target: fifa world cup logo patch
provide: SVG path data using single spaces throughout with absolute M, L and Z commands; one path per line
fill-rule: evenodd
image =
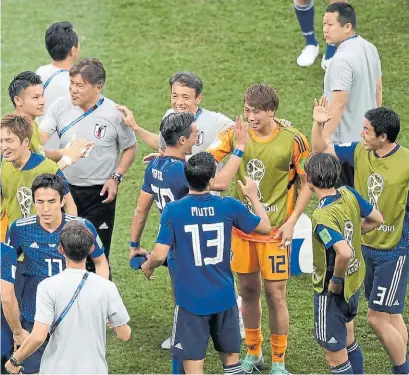
M 367 182 L 368 194 L 368 198 L 370 203 L 378 210 L 379 210 L 379 208 L 378 204 L 380 196 L 383 191 L 384 187 L 384 180 L 382 176 L 380 174 L 376 173 L 372 173 L 368 178 Z
M 262 196 L 259 186 L 264 176 L 265 172 L 265 167 L 262 161 L 257 159 L 252 159 L 247 163 L 247 167 L 246 167 L 248 175 L 256 184 L 258 189 L 257 194 L 259 201 L 261 201 L 263 197 Z
M 17 200 L 20 206 L 20 208 L 23 218 L 29 217 L 31 214 L 31 209 L 33 202 L 32 194 L 31 189 L 23 186 L 17 190 Z
M 360 263 L 359 259 L 356 258 L 356 254 L 352 241 L 353 241 L 354 227 L 352 221 L 346 221 L 344 225 L 344 238 L 347 243 L 351 249 L 352 250 L 352 254 L 348 267 L 347 271 L 347 275 L 350 275 L 356 272 L 360 267 Z
M 347 243 L 350 247 L 352 251 L 352 253 L 351 262 L 355 257 L 355 252 L 352 241 L 353 239 L 353 232 L 354 230 L 352 221 L 346 221 L 344 225 L 344 238 Z

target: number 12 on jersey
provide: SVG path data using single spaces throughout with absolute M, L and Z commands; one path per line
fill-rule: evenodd
M 219 263 L 223 261 L 224 243 L 224 223 L 215 223 L 213 224 L 204 224 L 199 226 L 198 224 L 186 225 L 184 227 L 185 233 L 191 233 L 192 237 L 192 244 L 194 256 L 195 265 L 197 266 L 208 265 L 214 265 Z M 216 247 L 216 257 L 204 257 L 202 260 L 202 251 L 200 241 L 200 230 L 204 232 L 216 232 L 216 237 L 213 239 L 207 240 L 206 247 Z

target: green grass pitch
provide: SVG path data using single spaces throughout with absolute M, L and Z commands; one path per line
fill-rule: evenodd
M 138 122 L 151 130 L 157 130 L 162 116 L 169 106 L 168 78 L 177 70 L 193 70 L 204 81 L 204 107 L 233 117 L 242 113 L 242 94 L 249 85 L 258 82 L 267 82 L 278 90 L 281 100 L 277 116 L 288 119 L 310 137 L 312 100 L 322 94 L 323 72 L 318 61 L 311 68 L 301 69 L 296 64 L 296 59 L 304 43 L 293 10 L 292 0 L 151 0 L 80 1 L 46 0 L 3 0 L 2 5 L 2 115 L 13 109 L 6 91 L 12 76 L 24 70 L 35 70 L 40 65 L 48 63 L 48 56 L 44 47 L 44 32 L 52 22 L 68 20 L 72 22 L 81 39 L 81 56 L 98 57 L 104 64 L 108 75 L 104 94 L 111 99 L 132 109 Z M 142 156 L 149 152 L 147 147 L 139 142 L 137 158 L 120 188 L 111 258 L 114 277 L 130 314 L 133 337 L 130 342 L 121 343 L 108 332 L 108 360 L 111 373 L 167 373 L 171 372 L 169 352 L 160 349 L 161 342 L 170 332 L 173 308 L 170 297 L 169 278 L 165 269 L 158 270 L 154 282 L 148 282 L 143 275 L 132 271 L 128 264 L 128 244 L 131 221 L 144 170 Z M 351 2 L 357 12 L 358 32 L 377 46 L 382 60 L 384 91 L 384 104 L 396 110 L 401 115 L 402 127 L 399 143 L 409 146 L 408 126 L 409 110 L 407 103 L 409 75 L 409 6 L 406 0 L 361 0 Z M 291 278 L 288 284 L 288 303 L 290 311 L 290 331 L 287 364 L 290 371 L 296 373 L 326 373 L 327 369 L 320 349 L 313 339 L 313 296 L 309 276 Z M 366 303 L 362 299 L 356 325 L 356 335 L 363 351 L 366 373 L 390 373 L 391 366 L 379 343 L 366 324 Z M 151 249 L 157 232 L 159 215 L 153 207 L 142 242 L 144 247 Z M 222 369 L 215 351 L 209 347 L 205 370 L 210 373 L 221 373 Z M 317 0 L 316 5 L 316 29 L 323 52 L 321 20 L 326 4 L 326 0 Z M 266 315 L 263 322 L 265 340 L 263 348 L 268 365 L 271 361 Z M 263 301 L 264 313 L 268 309 Z

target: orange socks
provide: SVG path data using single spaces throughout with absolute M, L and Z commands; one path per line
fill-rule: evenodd
M 245 340 L 248 354 L 254 356 L 258 357 L 261 355 L 263 338 L 261 330 L 261 326 L 260 328 L 252 329 L 245 328 Z
M 272 361 L 273 362 L 284 362 L 285 360 L 285 354 L 287 347 L 287 345 L 288 335 L 279 335 L 273 334 L 272 333 L 271 338 Z M 246 334 L 247 336 L 247 331 Z

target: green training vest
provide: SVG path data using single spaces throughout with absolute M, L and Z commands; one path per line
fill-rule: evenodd
M 353 294 L 360 288 L 365 276 L 365 265 L 361 248 L 361 225 L 360 208 L 358 202 L 353 193 L 344 187 L 337 189 L 342 196 L 334 202 L 322 208 L 318 208 L 314 211 L 312 216 L 313 234 L 313 259 L 314 271 L 312 275 L 313 286 L 316 293 L 321 293 L 324 289 L 327 270 L 327 263 L 326 250 L 324 245 L 319 238 L 316 229 L 319 224 L 326 226 L 342 234 L 345 240 L 352 249 L 352 256 L 345 276 L 344 285 L 344 297 L 348 301 Z M 326 244 L 331 240 L 331 234 L 325 228 L 321 234 Z
M 260 143 L 254 140 L 250 136 L 238 171 L 236 175 L 233 191 L 233 195 L 247 206 L 251 211 L 252 207 L 250 201 L 245 197 L 237 183 L 237 180 L 244 182 L 246 176 L 252 178 L 258 186 L 258 196 L 268 215 L 273 228 L 281 226 L 285 221 L 287 213 L 287 207 L 289 176 L 290 166 L 292 164 L 293 146 L 293 142 L 296 135 L 301 133 L 293 127 L 284 127 L 280 126 L 280 130 L 276 136 L 270 141 L 265 143 Z M 233 138 L 233 148 L 235 144 L 235 138 Z
M 397 245 L 402 235 L 403 225 L 407 202 L 409 185 L 409 150 L 401 146 L 396 152 L 391 155 L 384 158 L 377 157 L 374 152 L 365 150 L 363 142 L 359 142 L 354 153 L 354 163 L 355 167 L 354 180 L 355 189 L 376 208 L 381 212 L 384 218 L 384 223 L 375 230 L 368 233 L 362 236 L 362 242 L 364 245 L 378 249 L 390 249 Z

